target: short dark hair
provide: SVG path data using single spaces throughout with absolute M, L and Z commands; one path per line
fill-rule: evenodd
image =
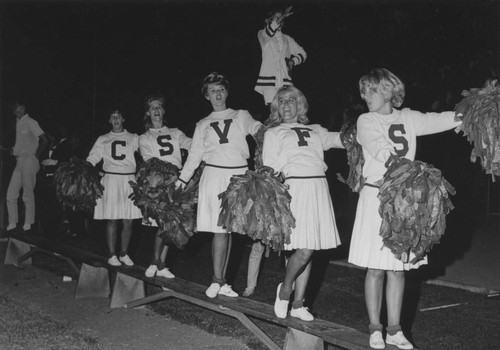
M 216 72 L 213 72 L 209 74 L 204 78 L 201 90 L 203 96 L 207 96 L 208 85 L 211 84 L 215 84 L 224 86 L 227 91 L 229 92 L 230 85 L 227 79 L 223 75 Z
M 17 107 L 21 106 L 25 108 L 25 110 L 27 110 L 27 106 L 25 102 L 21 100 L 16 100 L 12 102 L 11 106 L 10 106 L 12 111 L 14 111 Z

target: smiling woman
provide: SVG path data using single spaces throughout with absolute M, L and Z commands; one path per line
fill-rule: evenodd
M 248 168 L 249 148 L 245 136 L 256 134 L 262 124 L 254 119 L 247 110 L 234 110 L 226 106 L 229 89 L 229 81 L 223 76 L 215 71 L 205 77 L 201 91 L 205 99 L 211 103 L 213 112 L 197 123 L 188 157 L 176 185 L 184 187 L 191 178 L 202 161 L 206 163 L 200 181 L 197 214 L 197 231 L 213 233 L 212 248 L 213 275 L 211 284 L 206 291 L 207 297 L 214 298 L 219 294 L 231 297 L 239 296 L 226 281 L 226 274 L 232 243 L 232 232 L 227 232 L 225 228 L 218 224 L 221 205 L 219 194 L 226 190 L 232 176 L 244 174 Z
M 133 204 L 132 200 L 128 197 L 132 191 L 128 182 L 135 180 L 136 163 L 134 154 L 139 149 L 139 136 L 123 129 L 125 120 L 119 108 L 114 108 L 110 111 L 108 121 L 112 127 L 112 131 L 99 137 L 92 148 L 87 159 L 94 166 L 102 160 L 104 174 L 101 183 L 104 187 L 103 197 L 98 199 L 94 211 L 94 219 L 107 221 L 106 226 L 106 238 L 109 256 L 108 263 L 114 266 L 124 265 L 129 266 L 135 265 L 127 253 L 132 234 L 132 220 L 142 218 L 142 214 L 138 207 Z M 122 227 L 119 251 L 117 255 L 117 233 L 119 220 L 122 222 Z
M 300 90 L 290 85 L 278 90 L 271 104 L 271 121 L 280 124 L 267 130 L 264 136 L 262 163 L 283 174 L 291 196 L 291 209 L 297 225 L 292 230 L 289 244 L 285 244 L 284 249 L 290 252 L 283 282 L 277 286 L 274 310 L 277 317 L 287 318 L 289 301 L 294 288 L 294 298 L 290 315 L 305 321 L 313 321 L 314 317 L 304 305 L 305 293 L 311 271 L 311 261 L 314 251 L 335 248 L 341 244 L 336 224 L 333 206 L 325 173 L 327 167 L 324 161 L 324 151 L 333 148 L 344 148 L 338 132 L 330 132 L 319 125 L 306 125 L 310 122 L 307 117 L 308 105 L 307 100 Z
M 165 100 L 163 96 L 157 95 L 146 97 L 145 105 L 144 124 L 146 128 L 146 132 L 140 136 L 139 143 L 141 156 L 146 161 L 156 158 L 171 165 L 176 169 L 182 169 L 182 159 L 181 150 L 188 150 L 191 145 L 191 138 L 187 137 L 182 131 L 176 128 L 168 127 L 165 115 Z M 169 245 L 165 244 L 162 236 L 161 223 L 155 221 L 145 217 L 143 221 L 144 225 L 157 227 L 160 226 L 156 231 L 154 242 L 153 258 L 150 265 L 144 274 L 149 277 L 158 276 L 168 278 L 173 278 L 176 276 L 165 266 Z

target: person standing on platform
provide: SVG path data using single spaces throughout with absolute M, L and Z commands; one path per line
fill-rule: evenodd
M 16 117 L 16 138 L 14 147 L 11 154 L 16 157 L 16 165 L 11 177 L 7 192 L 6 198 L 9 223 L 7 227 L 7 232 L 16 229 L 18 222 L 18 200 L 21 188 L 23 192 L 23 200 L 25 207 L 25 215 L 23 227 L 23 231 L 29 231 L 35 220 L 35 196 L 34 191 L 36 184 L 36 175 L 40 168 L 39 158 L 49 143 L 48 138 L 40 127 L 37 121 L 31 118 L 27 112 L 26 104 L 19 102 L 15 102 L 12 107 L 12 111 Z
M 366 305 L 370 323 L 369 328 L 370 335 L 369 344 L 372 349 L 384 349 L 388 343 L 402 349 L 413 349 L 413 345 L 407 340 L 401 329 L 400 322 L 405 282 L 405 271 L 427 264 L 427 257 L 415 263 L 405 263 L 397 259 L 390 249 L 384 246 L 382 238 L 379 234 L 382 220 L 379 210 L 380 205 L 378 184 L 382 179 L 387 170 L 386 163 L 392 154 L 414 161 L 416 152 L 417 136 L 439 133 L 456 127 L 462 123 L 455 120 L 455 112 L 423 113 L 406 108 L 401 110 L 396 109 L 402 105 L 405 95 L 405 86 L 397 76 L 383 68 L 375 68 L 359 79 L 359 89 L 361 97 L 366 103 L 369 112 L 359 116 L 357 123 L 357 140 L 362 147 L 365 161 L 362 173 L 366 180 L 359 196 L 348 258 L 348 262 L 367 269 L 364 287 Z M 381 312 L 384 293 L 386 302 L 388 327 L 385 342 L 382 335 Z
M 176 128 L 170 128 L 166 126 L 165 113 L 165 100 L 162 96 L 157 95 L 149 97 L 146 101 L 146 110 L 144 118 L 144 124 L 147 131 L 139 137 L 140 152 L 142 157 L 146 161 L 152 158 L 157 158 L 162 161 L 170 163 L 180 169 L 182 168 L 182 158 L 181 149 L 188 150 L 191 145 L 191 138 L 187 137 L 182 131 Z M 145 274 L 148 277 L 158 276 L 168 278 L 174 278 L 175 276 L 165 264 L 169 246 L 164 243 L 160 230 L 157 230 L 154 240 L 153 259 Z M 153 221 L 147 223 L 147 225 L 157 226 L 157 223 Z
M 210 298 L 214 298 L 219 294 L 231 297 L 239 296 L 226 281 L 226 274 L 232 243 L 232 236 L 222 227 L 218 225 L 221 202 L 218 195 L 227 189 L 232 176 L 244 174 L 248 168 L 249 148 L 246 138 L 247 135 L 255 135 L 262 124 L 254 119 L 246 110 L 234 110 L 227 107 L 226 102 L 229 92 L 229 83 L 223 75 L 213 72 L 204 79 L 202 87 L 202 95 L 212 104 L 213 112 L 197 123 L 188 157 L 176 185 L 182 187 L 187 184 L 202 161 L 206 163 L 199 184 L 199 194 L 197 212 L 197 232 L 213 232 L 212 247 L 212 255 L 213 271 L 212 282 L 205 294 Z
M 132 235 L 132 220 L 142 218 L 142 213 L 129 197 L 132 191 L 129 181 L 135 181 L 136 163 L 134 153 L 138 151 L 138 134 L 133 134 L 124 129 L 125 120 L 119 108 L 114 108 L 110 112 L 108 121 L 112 128 L 110 132 L 99 137 L 92 148 L 86 160 L 94 166 L 103 159 L 103 164 L 102 168 L 104 173 L 101 183 L 104 187 L 103 197 L 98 199 L 94 211 L 94 220 L 107 220 L 106 235 L 109 256 L 108 263 L 113 266 L 133 266 L 134 264 L 127 252 Z M 122 225 L 119 254 L 116 253 L 117 239 L 117 231 L 120 220 Z
M 264 135 L 262 159 L 264 164 L 283 174 L 291 196 L 290 208 L 297 224 L 290 236 L 290 243 L 284 245 L 284 250 L 290 252 L 283 281 L 277 286 L 274 310 L 277 318 L 286 318 L 292 293 L 294 294 L 290 315 L 305 321 L 313 321 L 314 317 L 304 305 L 305 293 L 311 270 L 311 261 L 314 251 L 336 248 L 341 243 L 336 223 L 333 205 L 325 173 L 327 166 L 324 160 L 324 151 L 333 148 L 343 148 L 339 132 L 331 132 L 317 124 L 309 124 L 307 99 L 301 91 L 292 85 L 279 89 L 271 105 L 270 123 L 280 123 L 268 129 Z
M 307 55 L 304 49 L 291 37 L 282 32 L 286 18 L 293 14 L 290 7 L 284 11 L 280 10 L 273 11 L 265 21 L 265 28 L 258 31 L 258 39 L 261 47 L 262 55 L 262 61 L 258 79 L 255 88 L 256 91 L 263 95 L 264 101 L 267 106 L 272 102 L 277 90 L 284 86 L 289 86 L 293 85 L 291 74 L 294 67 L 305 62 Z M 247 277 L 247 285 L 245 290 L 243 296 L 247 297 L 252 295 L 256 287 L 262 258 L 265 248 L 261 241 L 255 241 L 252 245 L 251 251 L 249 257 Z

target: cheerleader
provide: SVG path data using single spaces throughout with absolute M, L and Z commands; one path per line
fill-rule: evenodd
M 305 321 L 313 321 L 314 317 L 304 305 L 305 292 L 311 269 L 311 259 L 314 251 L 335 248 L 341 244 L 335 220 L 334 210 L 325 173 L 327 167 L 323 159 L 324 151 L 333 148 L 344 148 L 338 132 L 330 132 L 319 125 L 306 125 L 310 122 L 307 116 L 308 106 L 307 100 L 300 90 L 292 86 L 279 89 L 270 106 L 271 111 L 270 122 L 280 124 L 267 130 L 264 136 L 263 151 L 263 164 L 283 173 L 291 196 L 291 210 L 296 220 L 296 226 L 292 231 L 289 244 L 285 244 L 284 249 L 292 252 L 288 259 L 284 281 L 277 286 L 274 310 L 277 317 L 286 318 L 288 312 L 289 300 L 295 284 L 294 298 L 290 315 Z
M 360 193 L 353 230 L 348 261 L 356 265 L 367 268 L 365 280 L 365 299 L 370 322 L 369 329 L 370 333 L 369 344 L 372 349 L 385 349 L 380 318 L 384 287 L 384 280 L 386 276 L 387 329 L 386 343 L 402 349 L 413 349 L 413 345 L 408 341 L 401 330 L 400 322 L 405 280 L 404 271 L 417 268 L 427 262 L 427 257 L 415 264 L 404 263 L 396 258 L 389 248 L 385 247 L 379 233 L 382 220 L 379 211 L 380 202 L 377 196 L 379 192 L 377 184 L 381 181 L 386 170 L 385 164 L 391 154 L 414 160 L 416 151 L 416 137 L 446 131 L 461 124 L 455 120 L 455 112 L 431 113 L 425 114 L 407 109 L 399 110 L 395 108 L 402 105 L 405 95 L 405 87 L 399 78 L 386 69 L 378 68 L 371 71 L 359 80 L 359 88 L 362 99 L 366 102 L 369 112 L 361 115 L 357 122 L 357 141 L 361 144 L 365 161 L 363 172 L 366 182 Z
M 157 158 L 161 160 L 172 164 L 181 169 L 182 165 L 181 149 L 189 149 L 192 140 L 177 128 L 168 128 L 164 119 L 165 111 L 165 99 L 161 96 L 151 96 L 146 101 L 144 120 L 146 132 L 139 137 L 139 146 L 141 155 L 145 161 L 152 158 Z M 165 262 L 169 247 L 164 242 L 158 229 L 154 241 L 154 256 L 152 262 L 144 274 L 148 277 L 154 277 L 155 275 L 167 278 L 173 278 L 176 276 L 165 266 Z M 143 223 L 149 226 L 157 226 L 156 222 L 145 219 Z
M 212 283 L 206 291 L 207 297 L 214 298 L 219 294 L 231 297 L 239 296 L 226 282 L 225 277 L 231 249 L 231 234 L 217 224 L 221 205 L 218 195 L 227 189 L 232 176 L 244 174 L 248 168 L 249 149 L 246 139 L 246 135 L 255 135 L 262 124 L 254 119 L 246 110 L 234 110 L 226 107 L 226 101 L 229 91 L 229 83 L 223 75 L 213 72 L 204 79 L 202 90 L 202 94 L 211 104 L 213 109 L 212 113 L 197 123 L 193 137 L 193 142 L 187 159 L 176 186 L 185 186 L 190 179 L 201 162 L 206 162 L 199 184 L 199 195 L 197 211 L 197 231 L 209 232 L 213 233 L 212 248 L 213 272 Z
M 294 67 L 305 62 L 307 55 L 304 49 L 290 36 L 283 33 L 282 30 L 285 24 L 285 19 L 293 14 L 290 7 L 286 11 L 278 10 L 271 12 L 269 17 L 265 21 L 265 27 L 258 32 L 258 38 L 262 53 L 262 59 L 261 66 L 255 89 L 258 93 L 262 94 L 266 105 L 269 106 L 273 99 L 277 91 L 280 87 L 293 85 L 291 75 Z
M 112 110 L 109 117 L 109 122 L 112 127 L 112 131 L 99 137 L 93 146 L 86 160 L 94 166 L 103 159 L 103 169 L 104 175 L 101 182 L 104 187 L 103 197 L 97 200 L 94 212 L 94 220 L 107 220 L 106 237 L 109 253 L 108 263 L 113 266 L 119 266 L 123 264 L 127 266 L 134 266 L 133 262 L 127 253 L 132 233 L 132 220 L 143 217 L 140 209 L 133 204 L 132 200 L 128 198 L 132 190 L 129 181 L 135 181 L 136 163 L 134 154 L 138 149 L 138 135 L 130 133 L 123 128 L 125 120 L 119 108 Z M 120 238 L 120 247 L 119 258 L 116 253 L 118 220 L 122 220 L 122 228 Z

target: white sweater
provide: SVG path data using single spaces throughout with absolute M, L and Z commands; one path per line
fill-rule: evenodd
M 363 148 L 363 154 L 365 159 L 365 163 L 363 167 L 363 174 L 368 183 L 373 183 L 383 178 L 386 171 L 385 163 L 392 153 L 411 160 L 415 160 L 416 146 L 416 136 L 427 135 L 442 132 L 454 128 L 462 123 L 459 121 L 455 121 L 455 112 L 429 113 L 423 113 L 406 108 L 402 110 L 394 109 L 390 115 L 383 115 L 373 112 L 363 114 L 358 118 L 357 125 L 357 140 Z
M 247 160 L 250 154 L 248 145 L 246 139 L 247 134 L 254 135 L 258 130 L 262 124 L 258 121 L 254 120 L 247 110 L 234 110 L 229 108 L 222 111 L 214 112 L 197 122 L 189 154 L 179 178 L 183 182 L 187 183 L 201 162 L 204 161 L 208 164 L 226 167 L 244 166 L 248 165 Z
M 270 23 L 263 29 L 258 32 L 258 37 L 262 52 L 262 61 L 258 79 L 255 88 L 256 91 L 263 94 L 266 89 L 271 89 L 275 90 L 283 86 L 292 85 L 292 80 L 289 74 L 285 59 L 293 60 L 294 64 L 298 65 L 306 61 L 307 55 L 303 48 L 291 37 L 273 29 Z

